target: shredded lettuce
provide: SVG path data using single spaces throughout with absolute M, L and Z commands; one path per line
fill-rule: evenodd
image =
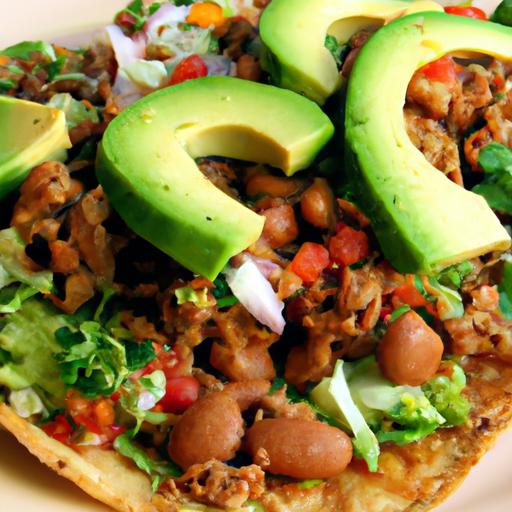
M 157 490 L 163 480 L 170 477 L 177 477 L 181 476 L 182 472 L 175 464 L 169 461 L 158 461 L 149 456 L 133 439 L 133 432 L 127 432 L 115 438 L 114 445 L 115 450 L 124 456 L 131 459 L 136 464 L 138 468 L 147 473 L 152 478 L 152 487 L 153 491 Z
M 95 108 L 91 109 L 87 108 L 83 103 L 75 99 L 68 93 L 60 93 L 55 95 L 54 95 L 48 103 L 48 105 L 63 111 L 66 117 L 66 122 L 68 129 L 72 129 L 84 121 L 89 120 L 95 123 L 99 123 L 99 118 L 97 110 Z
M 10 405 L 19 416 L 23 418 L 28 418 L 35 415 L 41 414 L 46 417 L 48 413 L 39 395 L 35 392 L 33 388 L 29 387 L 24 389 L 11 391 L 8 398 Z
M 132 372 L 144 367 L 156 357 L 156 353 L 152 343 L 150 340 L 145 340 L 141 342 L 125 342 L 126 360 L 127 369 Z
M 48 293 L 52 291 L 53 287 L 53 274 L 49 271 L 34 272 L 27 268 L 24 263 L 25 255 L 25 246 L 15 228 L 0 230 L 0 289 L 15 283 L 20 283 L 32 288 L 38 292 Z M 22 295 L 27 295 L 26 290 Z M 4 300 L 1 304 L 6 304 Z
M 168 414 L 153 412 L 150 410 L 162 399 L 166 392 L 166 378 L 164 373 L 160 370 L 156 370 L 151 374 L 141 378 L 135 382 L 130 380 L 126 381 L 122 388 L 120 403 L 124 410 L 129 414 L 134 417 L 136 421 L 136 425 L 133 430 L 134 434 L 138 432 L 143 422 L 146 421 L 152 424 L 157 425 L 164 423 L 168 418 Z
M 344 362 L 340 359 L 336 365 L 332 378 L 325 378 L 311 391 L 311 397 L 316 404 L 328 415 L 336 419 L 340 425 L 351 431 L 354 435 L 353 443 L 356 454 L 367 462 L 368 467 L 370 471 L 376 472 L 378 468 L 378 460 L 380 452 L 379 443 L 374 433 L 370 428 L 362 413 L 353 400 L 343 369 Z
M 366 460 L 371 471 L 376 471 L 378 452 L 374 447 L 375 439 L 379 442 L 392 442 L 402 445 L 419 440 L 441 427 L 450 427 L 460 425 L 466 421 L 470 408 L 469 403 L 461 394 L 466 382 L 463 370 L 455 362 L 445 362 L 451 371 L 446 372 L 452 376 L 438 375 L 421 387 L 397 386 L 383 377 L 374 356 L 370 356 L 354 363 L 345 363 L 344 367 L 338 362 L 333 377 L 325 379 L 311 391 L 311 397 L 325 413 L 335 418 L 340 426 L 354 433 L 355 437 L 354 445 L 357 454 Z M 369 431 L 374 435 L 373 439 Z
M 34 53 L 43 55 L 52 61 L 56 61 L 56 54 L 51 44 L 41 41 L 25 41 L 12 46 L 11 46 L 0 51 L 0 55 L 4 55 L 12 58 L 16 58 L 27 61 L 32 60 Z
M 58 407 L 63 404 L 65 393 L 64 383 L 59 379 L 60 371 L 54 355 L 62 350 L 55 338 L 54 333 L 59 328 L 69 325 L 66 317 L 50 304 L 42 299 L 32 298 L 25 302 L 18 311 L 5 317 L 0 332 L 0 385 L 4 385 L 12 390 L 22 390 L 31 387 L 35 389 L 46 405 Z
M 132 63 L 122 68 L 122 71 L 130 81 L 141 87 L 151 89 L 156 89 L 162 86 L 168 78 L 167 69 L 163 62 L 156 60 L 151 60 L 137 59 Z
M 120 386 L 129 373 L 127 366 L 126 355 L 124 345 L 114 338 L 96 322 L 86 321 L 81 324 L 78 331 L 73 331 L 68 327 L 64 327 L 56 331 L 55 335 L 58 342 L 64 350 L 57 355 L 61 374 L 61 379 L 68 385 L 78 390 L 87 397 L 95 397 L 99 395 L 110 395 Z
M 504 264 L 503 271 L 503 276 L 498 289 L 500 298 L 499 303 L 500 309 L 504 317 L 508 320 L 512 320 L 512 261 L 507 260 Z

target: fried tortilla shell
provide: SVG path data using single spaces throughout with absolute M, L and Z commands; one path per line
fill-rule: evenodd
M 379 472 L 370 474 L 359 461 L 354 461 L 343 474 L 311 489 L 301 489 L 295 484 L 270 483 L 269 488 L 261 500 L 266 512 L 419 512 L 428 511 L 439 504 L 460 485 L 470 470 L 494 443 L 498 435 L 512 425 L 512 367 L 492 358 L 468 358 L 463 364 L 468 376 L 467 395 L 473 406 L 469 421 L 464 426 L 450 429 L 441 429 L 419 442 L 403 447 L 388 445 L 383 447 Z M 38 458 L 61 475 L 71 480 L 93 497 L 122 512 L 169 512 L 186 508 L 186 495 L 181 498 L 173 493 L 152 494 L 148 478 L 131 463 L 114 452 L 88 447 L 77 452 L 48 437 L 43 431 L 20 418 L 6 405 L 0 403 L 0 423 Z

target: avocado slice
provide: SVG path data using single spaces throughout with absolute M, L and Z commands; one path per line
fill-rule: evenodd
M 5 96 L 0 96 L 0 198 L 18 187 L 23 181 L 33 167 L 47 160 L 63 156 L 64 150 L 71 147 L 65 120 L 65 116 L 62 111 L 36 103 Z
M 318 106 L 297 94 L 270 86 L 229 77 L 204 77 L 166 88 L 147 96 L 122 112 L 107 128 L 98 154 L 97 175 L 115 209 L 135 232 L 191 270 L 213 280 L 232 257 L 259 239 L 265 219 L 217 189 L 199 170 L 193 158 L 215 155 L 269 164 L 282 169 L 288 176 L 308 166 L 333 133 L 333 125 Z
M 435 10 L 442 11 L 442 7 L 434 1 L 385 0 L 273 0 L 263 13 L 260 23 L 260 34 L 266 49 L 262 64 L 270 73 L 274 84 L 300 93 L 321 104 L 341 86 L 341 77 L 331 54 L 324 44 L 327 32 L 335 37 L 344 44 L 357 31 L 369 25 L 381 25 L 401 16 L 414 12 Z
M 411 15 L 397 20 L 379 30 L 362 49 L 356 61 L 348 84 L 346 114 L 346 166 L 362 207 L 372 220 L 374 229 L 385 255 L 398 271 L 404 272 L 432 274 L 445 267 L 494 250 L 506 250 L 510 245 L 510 237 L 483 198 L 455 184 L 430 164 L 419 150 L 412 144 L 406 130 L 403 113 L 407 87 L 415 71 L 420 67 L 450 52 L 465 50 L 487 54 L 506 60 L 512 59 L 512 29 L 493 23 L 440 13 L 434 12 Z

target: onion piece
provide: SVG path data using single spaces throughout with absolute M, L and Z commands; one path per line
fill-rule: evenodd
M 116 60 L 120 68 L 127 66 L 135 62 L 139 59 L 143 59 L 145 55 L 146 44 L 145 37 L 138 35 L 133 38 L 127 37 L 117 25 L 108 25 L 106 29 L 109 39 L 115 54 Z
M 158 37 L 158 30 L 161 26 L 168 25 L 176 25 L 179 23 L 185 22 L 190 10 L 190 6 L 177 6 L 170 4 L 164 4 L 151 16 L 148 19 L 144 27 L 144 30 L 150 38 Z
M 282 335 L 285 325 L 285 321 L 282 315 L 284 307 L 284 302 L 279 300 L 270 283 L 260 271 L 252 259 L 248 259 L 240 267 L 235 269 L 231 268 L 225 271 L 226 280 L 233 293 L 244 307 L 261 323 L 269 328 L 274 332 Z

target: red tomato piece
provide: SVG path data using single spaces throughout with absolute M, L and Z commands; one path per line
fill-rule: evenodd
M 292 261 L 291 266 L 291 270 L 301 278 L 305 284 L 312 284 L 321 275 L 322 271 L 328 267 L 330 262 L 329 257 L 329 252 L 322 245 L 310 242 L 306 242 L 301 247 Z
M 166 389 L 166 394 L 158 403 L 162 408 L 164 412 L 177 414 L 181 414 L 197 400 L 199 395 L 199 382 L 193 376 L 186 376 L 182 377 L 178 377 L 167 380 Z
M 476 7 L 466 6 L 448 6 L 444 8 L 446 13 L 450 14 L 478 19 L 486 21 L 488 20 L 486 13 L 482 10 Z
M 456 79 L 455 65 L 451 57 L 446 56 L 429 63 L 420 69 L 419 72 L 423 74 L 428 80 L 446 83 L 453 83 Z
M 191 79 L 207 76 L 208 72 L 208 68 L 202 58 L 198 55 L 191 55 L 178 63 L 170 79 L 170 85 L 174 85 Z
M 100 425 L 93 419 L 84 415 L 76 415 L 78 416 L 73 416 L 73 420 L 77 425 L 81 425 L 85 427 L 87 431 L 99 435 L 103 433 Z
M 130 28 L 134 26 L 136 22 L 136 20 L 133 15 L 125 11 L 122 11 L 116 18 L 115 23 L 120 26 L 123 27 Z
M 54 421 L 46 424 L 41 427 L 44 432 L 49 436 L 64 444 L 69 444 L 69 437 L 73 431 L 72 427 L 66 418 L 62 415 L 57 415 Z
M 368 257 L 370 253 L 370 246 L 368 238 L 365 232 L 354 229 L 348 226 L 343 226 L 336 235 L 329 240 L 329 252 L 333 261 L 339 265 L 348 266 L 358 262 Z
M 395 305 L 395 307 L 399 307 L 402 305 L 408 305 L 412 308 L 421 307 L 427 306 L 428 302 L 425 298 L 416 287 L 412 284 L 406 284 L 399 287 L 394 290 L 393 295 L 392 301 Z

